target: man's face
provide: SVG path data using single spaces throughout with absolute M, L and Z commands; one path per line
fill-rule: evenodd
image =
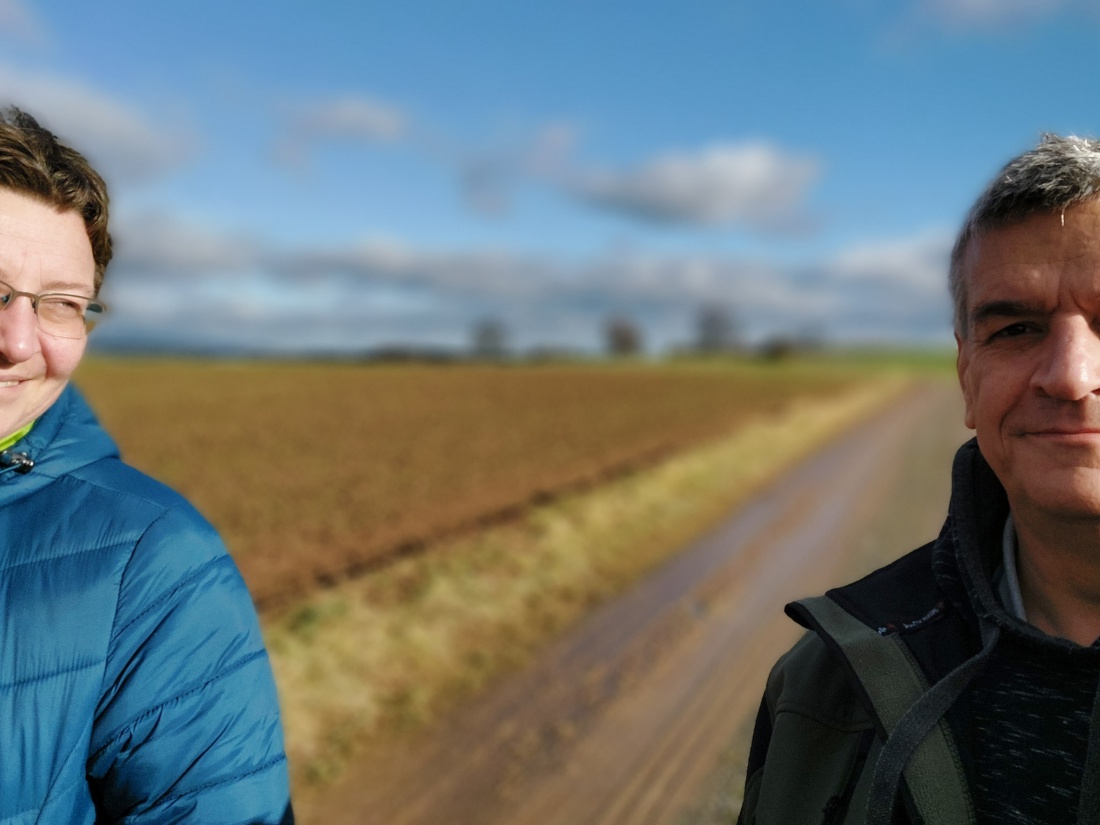
M 970 325 L 965 340 L 958 339 L 958 372 L 965 400 L 967 426 L 975 429 L 982 453 L 1006 489 L 1013 510 L 1063 519 L 1100 518 L 1100 202 L 1091 202 L 1054 215 L 1035 216 L 1005 228 L 987 231 L 973 240 L 963 261 L 968 284 L 967 316 Z
M 19 290 L 33 293 L 56 292 L 93 296 L 94 260 L 82 217 L 74 212 L 60 212 L 27 196 L 0 188 L 0 280 Z M 57 399 L 83 355 L 86 340 L 54 337 L 39 330 L 30 299 L 17 296 L 0 314 L 0 438 L 10 434 L 38 417 Z

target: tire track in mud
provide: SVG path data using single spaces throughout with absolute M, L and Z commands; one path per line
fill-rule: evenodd
M 956 388 L 938 383 L 921 386 L 863 425 L 814 454 L 625 594 L 600 608 L 556 643 L 532 667 L 505 680 L 436 729 L 370 754 L 320 799 L 302 800 L 303 823 L 425 825 L 441 821 L 462 825 L 658 825 L 680 821 L 707 790 L 720 758 L 756 711 L 769 669 L 800 632 L 781 612 L 785 601 L 821 591 L 878 562 L 885 542 L 894 556 L 933 536 L 946 509 L 950 448 L 964 439 Z

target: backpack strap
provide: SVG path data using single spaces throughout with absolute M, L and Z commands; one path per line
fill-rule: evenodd
M 854 617 L 828 597 L 821 596 L 800 601 L 792 605 L 800 621 L 819 633 L 829 647 L 842 656 L 865 697 L 875 719 L 880 737 L 888 739 L 908 709 L 930 689 L 927 678 L 898 633 L 883 635 Z M 921 742 L 904 768 L 904 776 L 913 801 L 921 818 L 927 823 L 955 823 L 973 825 L 975 817 L 961 764 L 945 719 L 941 718 Z

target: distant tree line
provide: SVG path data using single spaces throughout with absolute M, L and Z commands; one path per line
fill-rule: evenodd
M 687 345 L 676 348 L 677 354 L 711 357 L 748 352 L 739 318 L 729 305 L 713 303 L 700 306 L 695 315 L 693 336 Z M 473 359 L 485 361 L 499 361 L 513 356 L 508 327 L 500 318 L 482 317 L 471 326 L 468 352 Z M 602 331 L 604 353 L 613 358 L 637 357 L 646 351 L 644 330 L 636 320 L 626 314 L 616 313 L 605 319 Z M 799 351 L 819 348 L 820 336 L 811 332 L 800 335 L 774 336 L 756 345 L 753 350 L 756 354 L 769 358 L 783 358 Z M 525 358 L 557 358 L 580 354 L 580 350 L 570 350 L 560 347 L 543 347 L 525 352 Z

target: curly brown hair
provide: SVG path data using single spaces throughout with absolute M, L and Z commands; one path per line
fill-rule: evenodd
M 112 241 L 108 231 L 109 199 L 105 182 L 80 153 L 59 141 L 55 135 L 41 125 L 30 115 L 14 106 L 0 111 L 0 187 L 33 197 L 62 211 L 74 211 L 82 216 L 91 246 L 95 263 L 94 286 L 97 295 L 102 284 L 106 268 L 112 256 Z

